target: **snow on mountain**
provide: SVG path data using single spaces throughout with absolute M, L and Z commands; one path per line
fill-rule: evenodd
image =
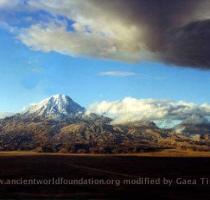
M 58 94 L 50 97 L 41 101 L 40 103 L 31 105 L 23 114 L 26 116 L 30 115 L 34 116 L 38 116 L 50 118 L 70 117 L 76 116 L 76 115 L 84 112 L 86 110 L 85 109 L 71 99 L 69 96 L 63 95 Z

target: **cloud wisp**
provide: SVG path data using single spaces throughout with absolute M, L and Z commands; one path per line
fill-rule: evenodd
M 137 76 L 138 74 L 134 72 L 122 71 L 104 71 L 106 72 L 101 72 L 97 75 L 101 76 L 116 77 L 126 77 Z
M 110 117 L 114 119 L 114 123 L 122 123 L 138 121 L 152 121 L 165 120 L 180 121 L 185 120 L 193 116 L 197 116 L 205 118 L 210 116 L 210 104 L 202 104 L 200 105 L 192 103 L 181 101 L 158 100 L 152 99 L 138 99 L 130 97 L 127 97 L 122 100 L 118 101 L 104 101 L 100 102 L 90 105 L 87 112 L 90 113 L 95 113 L 104 115 Z
M 9 0 L 11 1 L 5 0 L 0 0 L 0 9 L 1 9 L 5 8 L 3 9 L 8 8 L 12 8 L 16 6 L 21 2 L 17 0 Z

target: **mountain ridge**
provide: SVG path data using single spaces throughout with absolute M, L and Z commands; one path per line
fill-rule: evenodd
M 75 102 L 69 97 L 65 95 L 54 95 L 30 107 L 24 112 L 0 120 L 0 150 L 4 151 L 17 150 L 31 150 L 43 152 L 67 152 L 78 153 L 82 152 L 103 153 L 126 153 L 148 151 L 158 151 L 162 149 L 175 148 L 210 151 L 210 123 L 205 123 L 205 132 L 201 132 L 203 124 L 207 120 L 197 117 L 193 117 L 185 121 L 194 120 L 195 124 L 180 124 L 185 126 L 185 131 L 183 128 L 183 133 L 177 133 L 175 129 L 160 129 L 154 122 L 146 121 L 141 121 L 129 122 L 121 124 L 116 124 L 109 118 L 102 115 L 98 115 L 94 113 L 86 113 L 84 108 Z

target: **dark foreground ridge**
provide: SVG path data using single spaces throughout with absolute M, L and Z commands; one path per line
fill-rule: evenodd
M 0 163 L 2 171 L 0 177 L 0 199 L 86 199 L 127 199 L 140 197 L 139 199 L 145 198 L 160 199 L 175 199 L 184 200 L 188 199 L 192 200 L 197 199 L 209 199 L 210 195 L 209 189 L 210 185 L 207 181 L 210 177 L 210 162 L 209 158 L 171 158 L 167 157 L 161 158 L 126 156 L 95 156 L 39 155 L 29 155 L 9 156 L 5 155 L 0 157 Z M 201 178 L 207 178 L 203 184 Z M 166 181 L 171 180 L 171 185 Z

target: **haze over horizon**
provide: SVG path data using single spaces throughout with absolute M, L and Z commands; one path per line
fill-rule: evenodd
M 142 112 L 146 113 L 150 110 L 152 118 L 158 118 L 152 110 L 160 112 L 159 118 L 170 118 L 173 114 L 173 109 L 180 110 L 176 117 L 187 114 L 190 115 L 201 115 L 205 117 L 209 117 L 210 92 L 208 92 L 210 83 L 210 71 L 209 48 L 210 34 L 209 30 L 210 18 L 210 1 L 206 0 L 197 1 L 193 0 L 177 0 L 169 3 L 165 0 L 159 0 L 155 3 L 149 0 L 134 0 L 130 2 L 123 0 L 110 1 L 78 0 L 13 0 L 9 1 L 0 0 L 0 39 L 1 43 L 0 50 L 0 88 L 1 92 L 0 101 L 0 112 L 20 112 L 23 107 L 58 93 L 68 95 L 82 106 L 89 107 L 96 112 L 109 111 L 113 113 L 115 109 L 121 107 L 121 113 L 125 113 L 125 109 L 129 107 L 128 111 L 138 110 L 131 115 L 125 116 L 131 118 Z M 180 111 L 183 106 L 188 111 L 184 114 Z

